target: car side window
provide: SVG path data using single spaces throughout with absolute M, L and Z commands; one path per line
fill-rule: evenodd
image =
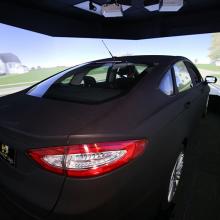
M 109 67 L 108 65 L 103 65 L 103 66 L 95 68 L 91 70 L 87 73 L 87 76 L 93 77 L 96 81 L 97 82 L 105 82 L 106 80 Z
M 161 91 L 167 95 L 173 95 L 174 93 L 174 89 L 172 75 L 171 70 L 169 70 L 164 76 L 161 81 L 160 84 L 159 88 L 160 88 Z
M 188 90 L 193 87 L 193 85 L 191 77 L 184 63 L 185 62 L 179 61 L 181 62 L 176 63 L 173 67 L 175 75 L 176 83 L 178 91 L 179 92 L 183 92 Z
M 203 80 L 201 75 L 197 69 L 194 65 L 188 62 L 186 64 L 189 72 L 192 78 L 194 83 L 197 84 L 201 83 Z

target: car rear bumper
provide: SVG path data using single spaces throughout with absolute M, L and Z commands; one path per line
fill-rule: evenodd
M 148 211 L 152 212 L 159 205 L 161 196 L 160 190 L 167 181 L 173 164 L 171 160 L 175 158 L 173 153 L 164 154 L 161 160 L 156 160 L 161 149 L 151 146 L 146 150 L 144 154 L 128 164 L 111 172 L 98 177 L 86 178 L 79 178 L 67 177 L 55 174 L 43 169 L 33 161 L 23 152 L 18 152 L 17 163 L 18 168 L 12 167 L 4 161 L 0 160 L 0 178 L 1 190 L 9 197 L 12 202 L 21 207 L 32 216 L 36 216 L 42 219 L 63 219 L 67 220 L 92 218 L 99 219 L 116 219 L 116 217 L 127 214 L 145 200 L 149 202 L 145 207 Z M 163 149 L 165 153 L 168 149 Z M 155 142 L 154 146 L 158 146 Z
M 50 173 L 39 170 L 38 169 L 32 172 L 25 172 L 17 171 L 16 169 L 5 163 L 5 161 L 0 161 L 0 193 L 9 201 L 20 208 L 22 210 L 28 213 L 33 216 L 37 216 L 42 217 L 47 216 L 53 208 L 56 202 L 64 180 L 64 177 L 55 175 Z
M 141 166 L 143 168 L 144 157 L 138 159 L 130 164 L 123 167 L 117 170 L 99 177 L 82 179 L 76 178 L 63 177 L 58 175 L 52 174 L 48 171 L 40 170 L 42 172 L 41 176 L 36 179 L 32 175 L 30 178 L 25 175 L 21 176 L 10 170 L 10 176 L 14 178 L 8 182 L 8 178 L 5 178 L 8 174 L 4 171 L 8 165 L 0 161 L 0 168 L 3 178 L 0 179 L 1 186 L 1 190 L 8 198 L 14 204 L 33 217 L 41 219 L 64 219 L 66 220 L 94 218 L 99 219 L 115 219 L 120 216 L 128 214 L 129 211 L 135 209 L 143 200 L 150 201 L 150 202 L 147 206 L 151 212 L 159 205 L 160 200 L 160 196 L 158 193 L 163 182 L 159 181 L 154 184 L 154 179 L 150 178 L 152 174 L 151 168 L 141 169 Z M 57 188 L 56 195 L 52 195 L 58 182 L 60 182 L 59 189 Z M 14 168 L 7 167 L 7 171 Z M 155 202 L 151 199 L 155 199 Z M 6 181 L 2 180 L 7 179 Z
M 161 201 L 161 190 L 167 180 L 165 179 L 155 180 L 160 177 L 153 174 L 151 165 L 146 162 L 146 158 L 142 157 L 133 162 L 110 173 L 94 178 L 81 179 L 73 178 L 66 178 L 62 192 L 58 201 L 52 213 L 48 218 L 51 219 L 63 219 L 67 220 L 71 219 L 86 219 L 90 218 L 95 219 L 116 219 L 121 216 L 127 216 L 132 211 L 136 209 L 140 204 L 144 202 L 146 203 L 145 208 L 149 215 L 154 215 Z M 146 167 L 143 168 L 145 162 Z

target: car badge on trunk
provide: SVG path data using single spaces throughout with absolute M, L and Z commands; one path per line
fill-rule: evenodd
M 4 144 L 2 144 L 1 147 L 1 151 L 0 151 L 3 157 L 7 158 L 9 153 L 9 146 Z

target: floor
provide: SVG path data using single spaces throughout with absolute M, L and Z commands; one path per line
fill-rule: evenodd
M 209 220 L 220 220 L 220 214 L 219 210 L 220 206 L 220 97 L 214 96 L 210 98 L 209 112 L 207 118 L 203 119 L 197 130 L 196 130 L 190 145 L 187 149 L 185 159 L 184 172 L 177 193 L 176 204 L 177 204 L 172 212 L 168 212 L 159 219 L 166 220 Z M 17 219 L 28 220 L 25 216 L 17 211 L 15 207 L 12 208 L 7 206 L 7 202 L 0 200 L 0 219 L 5 220 L 12 220 Z
M 220 220 L 220 214 L 219 210 L 220 206 L 220 97 L 211 97 L 210 99 L 209 112 L 208 117 L 202 120 L 200 125 L 196 131 L 191 144 L 187 150 L 185 159 L 185 163 L 183 177 L 177 196 L 177 204 L 171 219 L 180 220 Z

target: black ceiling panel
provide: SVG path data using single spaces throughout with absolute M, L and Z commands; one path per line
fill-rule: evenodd
M 220 0 L 184 0 L 184 7 L 177 12 L 150 12 L 143 7 L 147 0 L 118 0 L 118 2 L 128 5 L 132 5 L 132 7 L 125 11 L 124 16 L 119 18 L 108 18 L 88 12 L 73 6 L 86 0 L 80 0 L 0 0 L 0 22 L 18 27 L 53 36 L 75 37 L 125 39 L 139 39 L 180 35 L 205 33 L 212 32 L 220 32 Z M 102 4 L 106 3 L 106 0 L 93 0 L 94 3 Z

